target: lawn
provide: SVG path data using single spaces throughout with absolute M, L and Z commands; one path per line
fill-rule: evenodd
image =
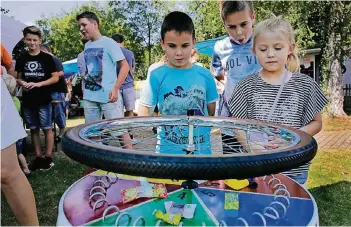
M 323 115 L 322 118 L 323 122 L 323 126 L 322 130 L 325 131 L 336 131 L 351 130 L 351 118 L 350 116 L 342 118 L 333 118 L 326 116 L 328 115 Z
M 319 150 L 314 160 L 313 160 L 307 185 L 318 205 L 320 222 L 321 226 L 331 225 L 336 226 L 351 226 L 351 202 L 350 198 L 351 192 L 351 148 L 345 149 L 337 149 Z M 63 193 L 70 185 L 83 176 L 87 167 L 72 160 L 65 156 L 64 152 L 55 152 L 54 155 L 55 166 L 50 170 L 45 172 L 35 172 L 28 178 L 33 188 L 36 199 L 39 221 L 41 225 L 51 226 L 56 224 L 58 205 L 59 200 Z M 10 210 L 6 201 L 2 194 L 1 213 L 1 226 L 15 225 L 19 225 Z M 346 125 L 344 119 L 341 123 L 336 119 L 330 119 L 334 122 L 328 122 L 324 124 L 328 129 L 341 130 L 347 127 L 351 127 Z M 72 126 L 78 124 L 83 123 L 83 119 L 69 120 L 68 125 Z

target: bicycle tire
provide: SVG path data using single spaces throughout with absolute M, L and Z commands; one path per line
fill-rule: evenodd
M 242 124 L 253 124 L 278 127 L 289 130 L 300 136 L 300 142 L 289 149 L 282 149 L 278 152 L 267 152 L 260 154 L 252 154 L 248 153 L 244 155 L 240 154 L 214 155 L 177 155 L 163 154 L 145 153 L 128 149 L 123 149 L 116 147 L 108 147 L 98 144 L 90 143 L 79 136 L 80 131 L 84 128 L 90 125 L 108 121 L 125 121 L 127 118 L 115 119 L 110 119 L 83 125 L 77 126 L 68 130 L 62 139 L 62 147 L 67 156 L 79 162 L 91 167 L 117 173 L 156 178 L 177 179 L 200 179 L 207 180 L 230 179 L 243 179 L 277 173 L 296 168 L 312 160 L 316 154 L 317 150 L 317 144 L 314 138 L 302 131 L 286 126 L 270 123 L 261 122 L 259 121 L 223 118 L 216 118 L 216 120 L 221 119 L 228 121 L 235 121 Z M 147 122 L 151 117 L 134 117 L 127 120 Z M 184 118 L 184 116 L 167 116 L 167 119 Z M 207 119 L 212 117 L 196 117 L 202 119 Z

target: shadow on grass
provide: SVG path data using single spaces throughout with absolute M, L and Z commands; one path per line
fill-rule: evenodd
M 309 190 L 315 199 L 318 207 L 319 215 L 320 226 L 351 226 L 351 201 L 350 197 L 351 193 L 351 182 L 345 181 L 340 182 L 310 189 Z

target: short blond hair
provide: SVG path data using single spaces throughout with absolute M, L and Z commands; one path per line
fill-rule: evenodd
M 253 41 L 253 48 L 255 48 L 256 40 L 257 36 L 261 33 L 268 31 L 273 32 L 279 32 L 284 35 L 287 39 L 290 45 L 296 44 L 294 35 L 294 31 L 290 23 L 281 16 L 274 16 L 274 14 L 271 18 L 260 22 L 256 25 L 254 32 Z M 287 70 L 293 72 L 297 72 L 299 69 L 299 60 L 296 46 L 292 53 L 288 56 L 287 63 Z
M 11 95 L 11 96 L 15 96 L 16 92 L 16 87 L 17 83 L 15 78 L 12 76 L 7 74 L 2 76 L 6 85 L 6 86 L 8 90 Z

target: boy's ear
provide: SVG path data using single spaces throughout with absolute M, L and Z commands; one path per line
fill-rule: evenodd
M 94 28 L 95 26 L 98 30 L 99 28 L 99 26 L 97 22 L 95 21 L 93 21 Z
M 160 39 L 160 43 L 163 51 L 165 51 L 165 47 L 163 39 Z

